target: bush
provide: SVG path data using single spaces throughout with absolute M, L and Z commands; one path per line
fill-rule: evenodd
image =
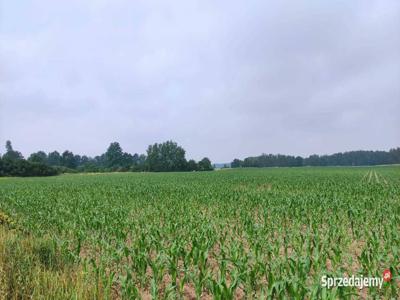
M 32 162 L 22 159 L 13 160 L 11 159 L 0 159 L 0 176 L 19 176 L 23 177 L 34 176 L 52 176 L 60 173 L 54 168 L 41 163 Z

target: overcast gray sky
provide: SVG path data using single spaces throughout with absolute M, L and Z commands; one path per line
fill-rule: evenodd
M 102 154 L 111 141 L 119 141 L 125 151 L 143 153 L 149 144 L 172 139 L 187 149 L 187 157 L 199 159 L 206 155 L 214 162 L 223 162 L 264 152 L 302 155 L 321 154 L 360 149 L 387 149 L 400 145 L 400 1 L 203 1 L 124 1 L 120 0 L 16 1 L 0 0 L 0 135 L 1 153 L 7 139 L 12 140 L 14 148 L 26 155 L 34 151 L 71 150 L 75 153 L 93 155 Z

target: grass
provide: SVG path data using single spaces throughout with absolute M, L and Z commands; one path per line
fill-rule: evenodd
M 400 166 L 367 168 L 284 168 L 229 170 L 222 172 L 190 173 L 137 173 L 70 175 L 47 178 L 3 178 L 0 183 L 0 299 L 134 299 L 172 299 L 181 298 L 224 299 L 245 298 L 256 299 L 313 298 L 326 299 L 349 298 L 399 298 L 400 240 Z M 321 287 L 321 276 L 361 275 L 382 277 L 382 271 L 391 268 L 394 279 L 380 288 L 355 289 L 351 287 L 327 289 Z

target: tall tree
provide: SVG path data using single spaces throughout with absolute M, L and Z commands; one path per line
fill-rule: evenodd
M 49 153 L 47 159 L 47 163 L 51 166 L 61 166 L 62 162 L 61 161 L 62 159 L 60 153 L 56 151 L 54 151 Z
M 62 162 L 62 166 L 64 166 L 71 169 L 75 169 L 77 167 L 77 163 L 75 155 L 71 152 L 67 150 L 62 153 L 61 162 Z
M 105 154 L 106 166 L 110 168 L 115 168 L 123 166 L 123 162 L 124 158 L 123 150 L 118 142 L 115 142 L 111 143 L 107 150 Z
M 19 160 L 23 159 L 23 157 L 21 153 L 13 149 L 11 141 L 7 140 L 6 143 L 6 152 L 3 156 L 2 158 L 8 160 Z
M 149 171 L 184 171 L 187 166 L 187 162 L 185 156 L 185 150 L 176 143 L 172 141 L 168 141 L 163 143 L 159 144 L 150 145 L 147 150 L 146 166 Z

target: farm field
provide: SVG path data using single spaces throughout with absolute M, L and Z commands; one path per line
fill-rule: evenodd
M 0 299 L 221 299 L 317 299 L 400 298 L 400 166 L 386 167 L 320 167 L 222 170 L 211 172 L 171 173 L 124 173 L 64 175 L 46 178 L 0 178 Z M 339 287 L 328 289 L 321 286 L 321 276 L 341 277 L 346 276 L 381 277 L 384 269 L 390 269 L 393 277 L 392 282 L 384 282 L 381 288 Z

